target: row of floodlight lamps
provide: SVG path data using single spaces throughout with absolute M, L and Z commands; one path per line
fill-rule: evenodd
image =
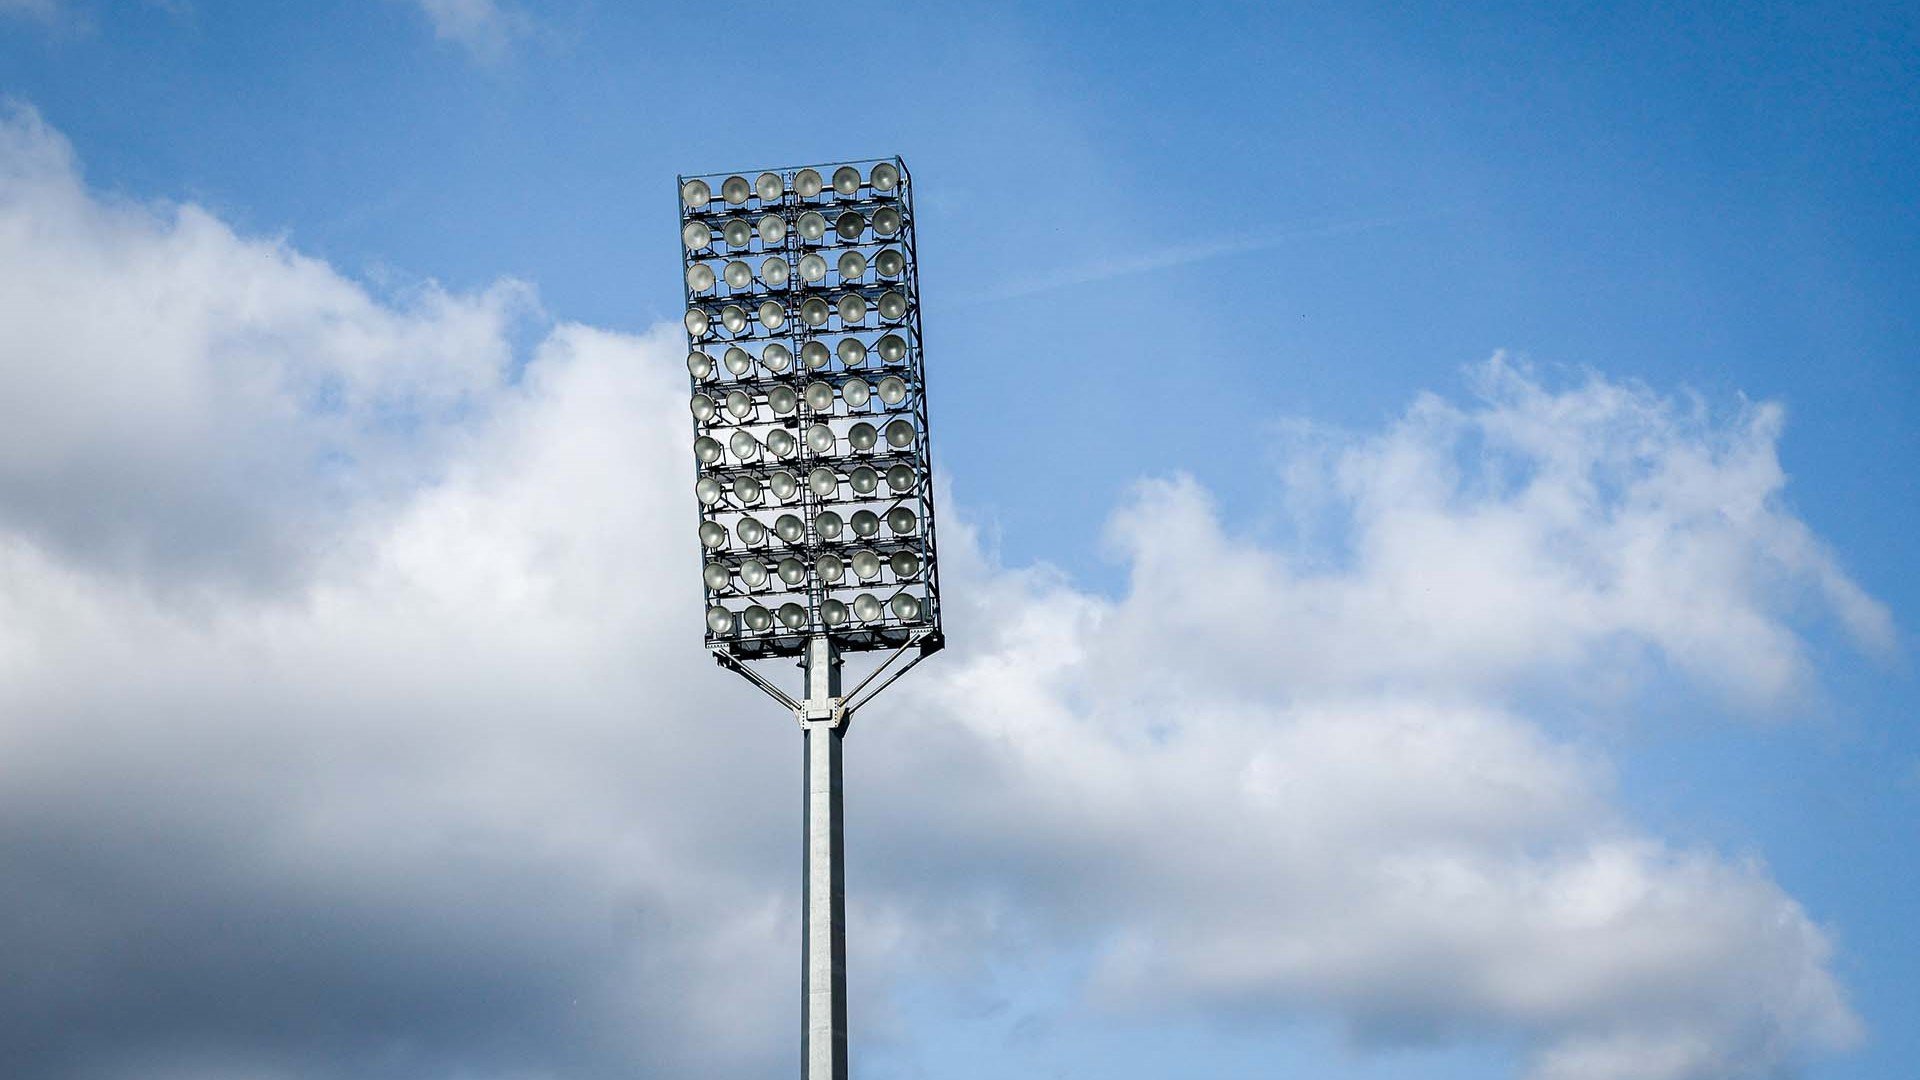
M 766 433 L 764 443 L 747 430 L 735 430 L 725 445 L 711 435 L 699 435 L 695 441 L 695 457 L 704 465 L 719 464 L 724 452 L 730 452 L 737 462 L 750 463 L 760 460 L 763 453 L 780 460 L 790 459 L 799 452 L 803 439 L 806 450 L 814 457 L 832 457 L 838 449 L 840 436 L 826 423 L 817 422 L 808 426 L 801 437 L 778 426 Z M 844 434 L 847 445 L 853 452 L 871 452 L 883 441 L 892 450 L 909 451 L 915 447 L 917 434 L 912 424 L 902 416 L 887 423 L 883 429 L 865 421 L 853 423 Z
M 761 291 L 755 287 L 756 280 L 767 289 L 783 289 L 791 281 L 796 267 L 782 256 L 775 255 L 763 260 L 757 271 L 744 259 L 727 260 L 717 274 L 712 263 L 696 261 L 687 267 L 686 280 L 689 291 L 696 295 L 713 291 L 721 280 L 734 292 Z M 905 256 L 898 249 L 886 248 L 875 254 L 871 261 L 859 250 L 850 249 L 841 253 L 833 267 L 837 271 L 840 284 L 847 285 L 862 281 L 870 265 L 880 279 L 898 279 L 905 273 Z M 797 269 L 802 281 L 811 284 L 825 281 L 830 263 L 818 252 L 804 255 L 799 259 Z
M 814 517 L 815 543 L 835 543 L 850 532 L 854 538 L 870 540 L 880 536 L 882 525 L 896 537 L 913 537 L 920 526 L 919 516 L 907 505 L 895 505 L 882 516 L 869 509 L 862 509 L 844 518 L 835 510 L 823 510 Z M 770 547 L 776 540 L 788 546 L 802 546 L 809 542 L 806 525 L 798 515 L 787 513 L 779 516 L 771 527 L 751 515 L 742 516 L 730 532 L 746 549 Z M 718 551 L 728 547 L 730 531 L 718 521 L 708 519 L 701 522 L 698 535 L 704 549 Z
M 721 182 L 719 197 L 726 205 L 739 207 L 755 199 L 764 204 L 779 202 L 790 190 L 802 200 L 821 198 L 828 189 L 828 183 L 815 168 L 803 168 L 795 174 L 790 189 L 781 175 L 771 171 L 761 173 L 751 184 L 742 176 L 730 176 Z M 875 197 L 892 197 L 901 187 L 901 173 L 891 162 L 879 162 L 871 168 L 864 184 Z M 687 211 L 703 211 L 713 200 L 713 189 L 704 179 L 689 179 L 681 184 L 681 200 Z M 833 172 L 830 183 L 833 194 L 842 197 L 856 197 L 864 186 L 859 169 L 851 165 L 843 165 Z
M 906 358 L 908 351 L 906 339 L 897 334 L 887 334 L 878 339 L 871 349 L 857 337 L 844 337 L 831 349 L 822 341 L 812 339 L 801 344 L 798 363 L 809 372 L 827 368 L 830 358 L 837 357 L 846 369 L 862 368 L 872 354 L 884 364 L 898 364 Z M 728 346 L 717 363 L 713 356 L 701 350 L 690 351 L 687 360 L 688 372 L 697 381 L 706 381 L 714 377 L 720 367 L 737 377 L 746 377 L 756 363 L 770 375 L 783 375 L 795 366 L 795 354 L 786 344 L 772 341 L 764 347 L 757 358 L 738 345 Z
M 829 245 L 861 243 L 869 227 L 876 239 L 867 243 L 884 242 L 899 234 L 905 222 L 900 210 L 884 205 L 875 211 L 870 219 L 859 210 L 847 210 L 836 216 L 831 225 L 831 237 L 827 218 L 819 212 L 810 210 L 800 213 L 792 225 L 804 243 Z M 689 253 L 696 253 L 723 246 L 736 251 L 750 248 L 757 237 L 767 250 L 785 244 L 788 226 L 781 214 L 767 213 L 751 224 L 744 217 L 734 217 L 721 224 L 718 232 L 707 222 L 696 220 L 685 223 L 682 232 L 683 244 Z
M 888 610 L 899 623 L 918 623 L 924 612 L 924 606 L 918 596 L 902 591 L 885 603 L 870 592 L 858 593 L 849 604 L 833 597 L 823 600 L 820 609 L 821 621 L 829 628 L 841 628 L 852 622 L 872 624 L 885 622 Z M 724 605 L 716 604 L 709 607 L 706 618 L 708 631 L 715 637 L 727 637 L 743 631 L 753 634 L 764 634 L 773 629 L 776 620 L 784 632 L 799 632 L 808 629 L 809 619 L 806 609 L 799 604 L 789 602 L 773 612 L 760 604 L 752 604 L 737 613 Z
M 771 563 L 749 555 L 733 566 L 720 559 L 708 560 L 703 571 L 703 580 L 709 592 L 718 595 L 732 593 L 748 597 L 804 591 L 808 580 L 808 566 L 797 557 L 787 556 Z M 822 554 L 812 562 L 813 578 L 826 585 L 838 585 L 850 571 L 858 581 L 878 584 L 883 572 L 891 571 L 897 585 L 906 585 L 916 578 L 923 565 L 920 555 L 903 548 L 884 556 L 871 549 L 861 549 L 844 558 L 836 553 Z
M 868 300 L 859 292 L 847 292 L 836 297 L 832 304 L 820 296 L 809 297 L 792 306 L 775 299 L 764 300 L 751 313 L 745 305 L 729 303 L 719 307 L 718 320 L 720 328 L 735 336 L 748 333 L 756 321 L 767 332 L 777 332 L 786 327 L 791 316 L 796 314 L 802 323 L 817 330 L 826 328 L 833 315 L 838 315 L 843 329 L 849 330 L 864 328 L 869 309 Z M 871 305 L 881 324 L 900 325 L 908 315 L 908 302 L 902 293 L 889 289 Z M 683 321 L 689 334 L 696 339 L 706 338 L 714 329 L 715 313 L 704 306 L 692 306 L 687 311 Z
M 803 403 L 813 414 L 832 414 L 836 401 L 844 401 L 850 413 L 866 408 L 876 400 L 886 410 L 906 404 L 909 394 L 908 382 L 896 375 L 887 375 L 874 384 L 858 376 L 845 377 L 838 388 L 824 380 L 815 380 L 799 390 L 784 384 L 775 384 L 766 389 L 764 400 L 776 417 L 794 414 Z M 702 425 L 713 421 L 723 413 L 737 423 L 752 423 L 758 415 L 759 397 L 740 389 L 734 389 L 719 397 L 705 392 L 697 392 L 690 398 L 690 412 Z
M 780 503 L 791 502 L 801 494 L 800 478 L 788 469 L 774 469 L 763 476 L 750 471 L 739 472 L 728 484 L 713 476 L 703 476 L 696 481 L 696 496 L 704 506 L 723 509 L 720 505 L 730 491 L 737 505 L 757 506 L 764 497 Z M 892 496 L 905 496 L 912 492 L 920 477 L 911 464 L 896 462 L 886 468 L 884 473 L 872 466 L 860 464 L 846 471 L 844 481 L 857 498 L 887 497 L 877 495 L 883 481 Z M 840 499 L 841 474 L 826 466 L 816 466 L 806 475 L 806 485 L 813 495 L 822 500 Z M 774 532 L 784 538 L 794 530 L 777 520 Z M 823 526 L 818 530 L 822 536 L 837 537 L 838 529 L 829 530 Z M 877 527 L 867 534 L 855 527 L 857 535 L 871 535 L 878 532 Z

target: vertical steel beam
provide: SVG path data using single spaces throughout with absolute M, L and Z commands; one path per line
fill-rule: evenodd
M 824 634 L 809 639 L 804 657 L 806 689 L 804 732 L 805 803 L 803 1017 L 803 1080 L 848 1080 L 848 1054 L 845 964 L 845 894 L 843 865 L 842 722 L 836 706 L 841 690 L 840 665 L 837 649 Z

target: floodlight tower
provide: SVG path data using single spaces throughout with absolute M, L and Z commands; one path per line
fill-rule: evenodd
M 888 159 L 677 177 L 686 289 L 698 526 L 706 601 L 706 643 L 715 659 L 791 709 L 803 733 L 805 789 L 803 1025 L 803 1080 L 846 1080 L 847 1050 L 841 746 L 854 712 L 942 644 L 911 179 L 901 159 Z M 749 662 L 796 657 L 803 672 L 802 695 L 796 700 Z M 841 692 L 841 655 L 884 650 L 880 664 L 848 693 Z

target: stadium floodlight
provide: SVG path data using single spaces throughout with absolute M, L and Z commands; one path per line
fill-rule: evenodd
M 853 713 L 944 643 L 941 625 L 911 176 L 899 158 L 676 177 L 686 307 L 698 544 L 705 601 L 705 643 L 718 661 L 792 709 L 804 733 L 806 802 L 802 1072 L 806 1080 L 845 1080 L 847 1073 L 844 883 L 841 844 L 841 742 Z M 801 696 L 790 696 L 750 662 L 797 657 L 804 674 Z M 848 693 L 841 692 L 841 656 L 861 652 L 883 653 L 875 669 Z

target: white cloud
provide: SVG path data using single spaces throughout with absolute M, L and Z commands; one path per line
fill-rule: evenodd
M 430 21 L 438 40 L 450 42 L 468 51 L 473 58 L 485 63 L 498 62 L 506 56 L 515 41 L 531 33 L 534 27 L 533 20 L 524 12 L 493 0 L 413 0 Z
M 0 635 L 0 952 L 0 1044 L 22 1048 L 16 1075 L 760 1075 L 794 1052 L 796 733 L 699 653 L 678 331 L 635 338 L 557 325 L 514 380 L 506 327 L 532 304 L 524 286 L 383 298 L 275 241 L 238 236 L 200 209 L 113 204 L 83 189 L 65 143 L 23 112 L 0 132 Z M 1624 706 L 1661 665 L 1747 709 L 1803 693 L 1815 677 L 1791 612 L 1824 608 L 1871 647 L 1890 639 L 1888 619 L 1780 503 L 1779 409 L 1756 404 L 1730 419 L 1599 378 L 1559 391 L 1498 360 L 1469 404 L 1426 397 L 1379 435 L 1323 439 L 1284 473 L 1341 543 L 1332 561 L 1229 534 L 1193 480 L 1153 480 L 1116 514 L 1111 539 L 1132 569 L 1123 597 L 1094 597 L 1045 569 L 996 566 L 957 517 L 943 533 L 952 647 L 865 716 L 849 743 L 860 980 L 875 993 L 910 970 L 984 979 L 960 960 L 1092 951 L 1087 1001 L 1119 1013 L 1335 1017 L 1366 1042 L 1492 1038 L 1524 1047 L 1533 1080 L 1765 1076 L 1858 1038 L 1821 930 L 1757 862 L 1664 844 L 1615 807 L 1607 760 L 1528 717 L 1533 688 Z

